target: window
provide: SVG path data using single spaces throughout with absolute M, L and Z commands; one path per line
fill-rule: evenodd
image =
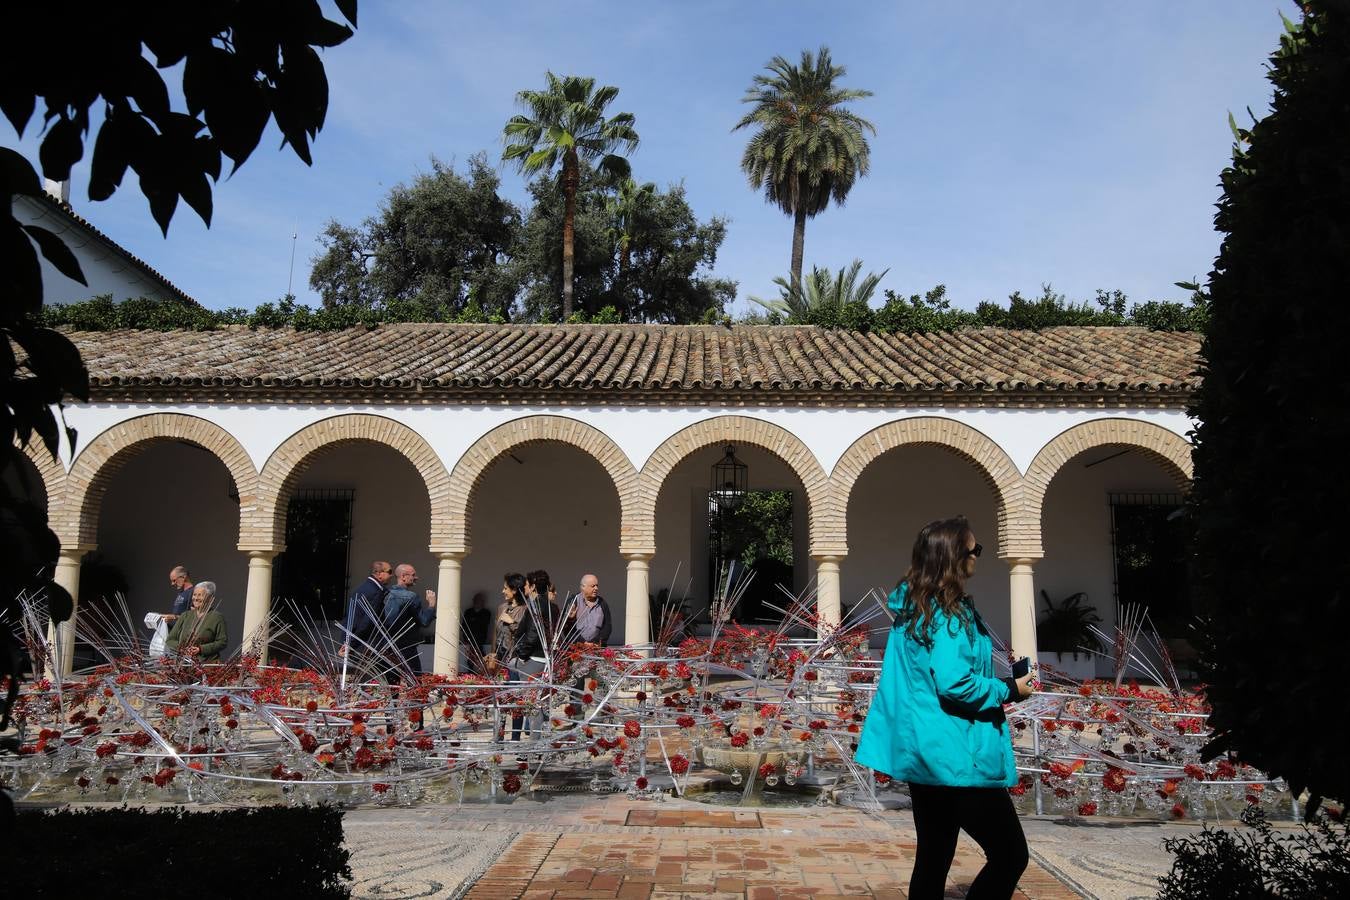
M 1186 638 L 1194 616 L 1188 588 L 1185 550 L 1187 542 L 1183 497 L 1178 494 L 1114 493 L 1109 495 L 1111 512 L 1116 606 L 1131 604 L 1145 608 L 1154 626 L 1163 638 Z
M 352 511 L 354 491 L 349 489 L 315 489 L 297 491 L 290 500 L 287 513 L 286 550 L 277 558 L 275 595 L 284 600 L 289 599 L 316 620 L 336 620 L 343 615 L 349 588 L 348 580 Z

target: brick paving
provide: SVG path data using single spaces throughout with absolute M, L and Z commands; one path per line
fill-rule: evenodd
M 768 898 L 905 897 L 915 849 L 911 819 L 904 813 L 869 814 L 837 807 L 795 810 L 711 810 L 690 802 L 650 803 L 616 797 L 551 814 L 546 807 L 516 824 L 529 827 L 466 893 L 469 898 L 702 898 Z M 1064 900 L 1080 897 L 1033 861 L 1021 880 L 1018 900 Z M 948 896 L 961 897 L 984 861 L 974 844 L 962 838 L 949 880 Z M 504 825 L 517 816 L 504 816 L 487 828 Z

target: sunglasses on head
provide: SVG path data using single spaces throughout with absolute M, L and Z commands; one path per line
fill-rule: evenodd
M 981 556 L 983 548 L 981 544 L 977 542 L 974 546 L 966 551 L 966 555 L 977 558 Z

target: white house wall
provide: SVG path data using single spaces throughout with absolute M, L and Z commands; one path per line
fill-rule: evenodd
M 614 441 L 638 470 L 661 443 L 685 427 L 707 419 L 733 414 L 775 423 L 803 441 L 828 473 L 857 438 L 887 423 L 920 416 L 948 418 L 976 429 L 1002 448 L 1023 474 L 1040 449 L 1057 435 L 1077 425 L 1103 418 L 1130 419 L 1150 422 L 1185 437 L 1193 422 L 1180 410 L 1150 409 L 1002 409 L 970 408 L 854 409 L 647 407 L 406 406 L 153 404 L 94 404 L 67 408 L 67 421 L 78 430 L 80 445 L 86 445 L 98 434 L 127 419 L 158 412 L 197 416 L 220 426 L 239 441 L 259 470 L 281 443 L 300 429 L 327 418 L 356 412 L 394 418 L 425 438 L 449 470 L 479 437 L 498 425 L 531 415 L 552 415 L 577 419 L 598 429 Z

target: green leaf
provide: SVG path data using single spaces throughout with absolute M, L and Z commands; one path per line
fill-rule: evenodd
M 0 146 L 0 194 L 19 194 L 29 196 L 40 196 L 42 192 L 42 184 L 37 172 L 26 158 L 12 149 Z
M 75 256 L 68 246 L 54 233 L 35 225 L 28 225 L 23 228 L 37 244 L 43 255 L 57 270 L 67 277 L 87 287 L 88 283 Z
M 44 175 L 55 181 L 69 180 L 71 167 L 83 157 L 83 143 L 80 127 L 71 119 L 61 118 L 50 128 L 39 149 L 39 157 Z
M 0 87 L 0 109 L 13 126 L 17 134 L 21 138 L 35 107 L 35 95 L 23 86 L 16 84 L 8 87 Z
M 5 220 L 0 220 L 0 268 L 5 274 L 8 302 L 4 304 L 4 314 L 0 321 L 10 321 L 20 315 L 36 313 L 42 306 L 42 291 L 41 268 L 36 250 L 18 222 L 12 216 Z
M 335 0 L 335 4 L 344 17 L 354 27 L 358 27 L 357 20 L 357 12 L 358 0 Z

